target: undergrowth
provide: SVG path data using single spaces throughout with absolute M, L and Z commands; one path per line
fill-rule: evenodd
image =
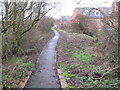
M 88 65 L 90 66 L 86 65 L 88 66 L 78 64 L 74 64 L 70 65 L 59 64 L 60 66 L 61 71 L 62 69 L 63 75 L 67 81 L 68 81 L 72 78 L 77 78 L 80 82 L 84 83 L 80 86 L 75 84 L 73 84 L 75 81 L 71 84 L 71 83 L 68 82 L 68 87 L 69 88 L 79 88 L 77 87 L 82 88 L 80 87 L 89 88 L 120 88 L 120 79 L 118 78 L 111 78 L 113 79 L 109 78 L 104 78 L 106 77 L 101 78 L 103 76 L 101 76 L 98 78 L 96 78 L 91 74 L 94 73 L 95 69 L 100 68 L 102 69 L 102 67 L 93 65 Z M 80 70 L 88 70 L 92 71 L 90 72 L 89 73 L 87 76 L 83 75 L 81 77 L 80 73 L 71 73 L 73 69 L 74 71 L 75 69 Z M 108 74 L 114 73 L 115 72 L 112 72 Z M 105 73 L 104 71 L 102 75 Z
M 114 65 L 111 61 L 115 60 L 116 63 L 116 59 L 110 57 L 110 54 L 113 56 L 113 54 L 109 53 L 109 52 L 113 50 L 109 50 L 113 48 L 109 47 L 108 46 L 110 45 L 107 39 L 103 40 L 105 39 L 100 35 L 100 40 L 99 42 L 99 38 L 94 36 L 92 40 L 89 36 L 89 38 L 81 38 L 85 35 L 80 34 L 81 37 L 78 37 L 78 34 L 71 34 L 73 36 L 69 36 L 70 34 L 61 32 L 61 34 L 63 38 L 60 39 L 58 47 L 58 54 L 61 54 L 59 55 L 58 56 L 58 65 L 59 67 L 62 71 L 62 73 L 66 80 L 68 84 L 68 88 L 118 88 L 114 90 L 119 90 L 120 86 L 120 78 L 115 74 L 117 74 L 117 70 L 119 67 L 120 66 L 116 64 Z M 104 35 L 106 34 L 101 33 Z M 108 56 L 109 58 L 105 57 Z M 88 41 L 91 40 L 91 42 Z M 59 29 L 58 31 L 60 32 Z
M 32 73 L 33 70 L 35 70 L 35 65 L 30 61 L 26 60 L 23 58 L 14 58 L 7 60 L 5 64 L 3 64 L 3 78 L 2 76 L 3 80 L 3 87 L 8 88 L 19 88 L 18 84 L 19 86 L 19 83 L 23 80 L 21 79 L 25 79 L 28 75 Z
M 85 51 L 81 50 L 77 53 L 79 54 L 73 54 L 74 57 L 78 58 L 83 61 L 85 62 L 89 62 L 92 58 L 92 57 L 96 57 L 95 56 L 94 54 L 90 55 L 89 54 L 85 54 Z

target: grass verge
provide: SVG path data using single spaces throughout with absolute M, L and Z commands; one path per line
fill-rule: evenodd
M 119 67 L 119 66 L 111 64 L 110 60 L 106 59 L 103 59 L 104 55 L 101 54 L 103 54 L 100 50 L 93 46 L 98 42 L 94 42 L 94 40 L 90 38 L 84 38 L 77 35 L 79 34 L 76 34 L 60 32 L 60 36 L 61 36 L 58 42 L 57 51 L 58 51 L 57 62 L 59 68 L 61 69 L 62 73 L 66 80 L 68 84 L 68 88 L 120 88 L 120 78 L 116 76 L 117 74 L 117 70 Z
M 60 69 L 62 70 L 63 74 L 63 75 L 67 81 L 68 83 L 68 88 L 82 88 L 80 87 L 85 88 L 111 88 L 109 87 L 114 88 L 119 88 L 120 84 L 118 83 L 120 83 L 120 79 L 118 78 L 111 79 L 107 78 L 102 78 L 101 80 L 101 76 L 103 76 L 98 73 L 96 73 L 94 72 L 96 68 L 100 68 L 99 67 L 92 65 L 86 66 L 78 64 L 67 65 L 61 64 L 60 65 Z M 82 73 L 82 71 L 83 71 L 86 70 L 90 70 L 91 72 L 92 73 L 88 72 L 90 73 L 85 73 L 82 75 L 81 76 L 80 71 Z M 75 69 L 79 70 L 80 72 L 73 72 L 73 70 L 77 70 Z
M 30 61 L 25 59 L 22 57 L 18 58 L 13 58 L 9 60 L 8 59 L 4 65 L 3 63 L 3 78 L 2 76 L 3 80 L 3 87 L 8 88 L 19 88 L 18 84 L 19 86 L 19 83 L 23 80 L 21 79 L 25 79 L 28 75 L 32 73 L 33 70 L 35 70 L 35 64 L 34 64 Z

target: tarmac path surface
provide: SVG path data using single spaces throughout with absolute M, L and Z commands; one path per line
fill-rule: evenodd
M 36 68 L 36 70 L 31 76 L 28 82 L 27 88 L 60 88 L 60 85 L 56 71 L 56 52 L 55 48 L 57 44 L 57 42 L 59 38 L 59 33 L 52 27 L 51 29 L 54 31 L 55 35 L 45 46 L 43 50 L 38 58 L 36 65 L 37 70 Z

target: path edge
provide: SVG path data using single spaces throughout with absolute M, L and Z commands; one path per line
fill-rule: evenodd
M 62 89 L 68 88 L 68 84 L 67 83 L 63 75 L 62 76 L 62 71 L 59 69 L 57 69 L 57 71 L 60 83 Z M 69 90 L 70 89 L 68 89 L 68 90 Z

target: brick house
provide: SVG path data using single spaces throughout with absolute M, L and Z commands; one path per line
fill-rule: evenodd
M 66 28 L 64 27 L 69 27 L 71 24 L 71 16 L 62 16 L 61 19 L 60 24 L 62 29 Z
M 118 8 L 119 6 L 120 0 L 114 0 L 112 4 L 112 11 L 114 12 L 118 12 Z
M 99 10 L 89 7 L 78 7 L 80 8 L 75 8 L 75 9 L 71 18 L 71 20 L 74 24 L 74 22 L 78 22 L 78 18 L 76 17 L 80 16 L 84 16 L 82 15 L 89 17 L 89 21 L 92 22 L 96 22 L 97 28 L 100 29 L 102 28 L 103 24 L 101 20 L 105 19 L 104 18 L 104 15 L 102 14 L 101 13 Z M 111 12 L 112 8 L 110 7 L 100 7 L 101 10 L 108 16 L 110 16 L 112 11 Z
M 120 23 L 118 19 L 120 19 L 120 18 L 118 18 L 119 13 L 120 15 L 120 0 L 114 0 L 112 4 L 112 14 L 114 17 L 113 16 L 113 21 L 114 25 L 118 27 L 118 23 Z
M 114 0 L 112 4 L 112 7 L 100 7 L 97 9 L 90 7 L 79 7 L 75 8 L 75 9 L 71 17 L 69 16 L 62 16 L 62 18 L 61 25 L 64 26 L 70 26 L 71 23 L 77 23 L 79 21 L 77 17 L 80 16 L 85 16 L 89 17 L 89 21 L 91 22 L 95 22 L 98 29 L 100 29 L 104 26 L 104 22 L 103 24 L 102 20 L 105 20 L 105 16 L 110 17 L 110 19 L 114 18 L 110 15 L 113 15 L 117 13 L 117 16 L 119 11 L 120 13 L 119 9 L 120 5 L 120 0 Z M 117 18 L 113 19 L 114 25 L 118 25 L 118 16 Z M 101 11 L 104 13 L 99 12 Z

